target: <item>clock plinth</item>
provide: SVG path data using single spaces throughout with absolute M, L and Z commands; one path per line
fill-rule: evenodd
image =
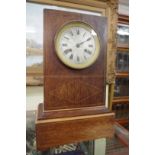
M 67 114 L 62 110 L 63 111 L 56 111 L 44 112 L 42 108 L 44 107 L 41 103 L 39 106 L 36 123 L 36 135 L 37 149 L 40 150 L 45 150 L 51 147 L 55 147 L 59 145 L 61 145 L 79 142 L 83 141 L 92 140 L 105 137 L 112 137 L 114 133 L 114 129 L 113 125 L 114 121 L 114 113 L 109 112 L 107 109 L 103 109 L 100 107 L 96 107 L 95 111 L 94 109 L 88 108 L 85 112 L 84 108 L 83 111 L 79 111 L 82 109 L 73 109 L 66 112 Z
M 106 95 L 106 67 L 107 33 L 107 18 L 103 17 L 62 11 L 50 10 L 44 10 L 44 103 L 39 105 L 36 123 L 36 135 L 37 149 L 42 150 L 59 145 L 83 141 L 112 136 L 114 132 L 113 124 L 114 122 L 114 113 L 108 111 L 105 105 Z M 71 23 L 79 23 L 76 26 Z M 58 43 L 56 40 L 57 36 L 58 38 Z M 69 25 L 66 30 L 66 25 Z M 63 46 L 65 43 L 65 49 Z

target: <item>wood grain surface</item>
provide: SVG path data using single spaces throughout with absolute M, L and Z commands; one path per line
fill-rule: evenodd
M 114 120 L 114 116 L 113 112 L 108 114 L 91 115 L 87 116 L 72 117 L 66 118 L 53 119 L 45 120 L 37 120 L 36 123 L 36 135 L 37 149 L 40 150 L 45 150 L 49 148 L 54 146 L 66 144 L 79 142 L 82 141 L 91 140 L 103 137 L 112 137 L 114 133 L 114 125 L 113 127 Z
M 43 120 L 53 118 L 62 118 L 71 117 L 80 116 L 93 115 L 106 113 L 110 113 L 110 112 L 107 108 L 102 106 L 88 107 L 74 108 L 62 109 L 52 110 L 44 111 L 43 104 L 39 104 L 38 109 L 37 119 L 39 120 Z
M 44 12 L 44 71 L 44 95 L 45 93 L 44 100 L 44 109 L 49 110 L 62 109 L 70 107 L 71 108 L 75 108 L 93 106 L 105 105 L 105 97 L 106 67 L 107 29 L 107 21 L 106 17 L 102 17 L 90 15 L 74 13 L 68 13 L 70 12 L 51 10 L 45 9 Z M 66 66 L 60 61 L 56 55 L 54 44 L 54 38 L 56 33 L 62 25 L 72 21 L 82 21 L 92 26 L 97 33 L 100 39 L 101 47 L 100 54 L 96 62 L 91 66 L 85 69 L 79 70 L 72 69 Z

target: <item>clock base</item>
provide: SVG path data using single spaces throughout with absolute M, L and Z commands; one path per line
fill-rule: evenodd
M 56 113 L 53 113 L 53 118 L 51 118 L 52 115 L 46 112 L 46 116 L 45 113 L 41 119 L 40 115 L 39 115 L 43 109 L 42 104 L 40 104 L 39 107 L 36 122 L 36 135 L 37 149 L 40 150 L 45 150 L 51 147 L 55 147 L 55 146 L 78 142 L 83 141 L 91 140 L 106 137 L 112 137 L 114 133 L 114 125 L 113 127 L 114 121 L 114 113 L 109 112 L 105 110 L 97 109 L 96 108 L 96 113 L 97 111 L 99 112 L 95 114 L 91 112 L 91 109 L 89 115 L 88 112 L 87 114 L 83 112 L 79 115 L 70 116 L 71 111 L 70 110 L 69 115 L 66 115 L 64 118 L 61 112 L 61 116 L 59 112 L 58 118 L 57 116 L 56 118 Z M 87 108 L 87 113 L 89 110 Z M 74 111 L 71 113 L 75 113 L 75 111 Z M 66 114 L 69 114 L 67 111 Z

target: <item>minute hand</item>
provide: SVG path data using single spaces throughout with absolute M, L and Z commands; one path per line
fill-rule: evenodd
M 78 47 L 87 41 L 91 40 L 91 38 L 88 38 L 88 39 L 82 42 L 77 44 L 76 46 Z

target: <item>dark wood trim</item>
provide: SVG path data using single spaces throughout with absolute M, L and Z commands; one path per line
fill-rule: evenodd
M 129 123 L 129 119 L 123 118 L 121 119 L 115 119 L 116 122 L 122 125 L 128 124 Z
M 116 75 L 116 77 L 129 77 L 129 72 L 117 72 Z
M 38 109 L 38 120 L 50 119 L 53 118 L 51 119 L 57 118 L 61 118 L 72 117 L 81 116 L 94 115 L 106 113 L 110 113 L 110 111 L 106 108 L 104 106 L 88 107 L 74 108 L 68 109 L 64 109 L 52 110 L 44 111 L 43 106 L 43 104 L 39 104 Z
M 129 52 L 129 47 L 126 48 L 122 47 L 117 47 L 117 51 L 122 52 Z
M 112 99 L 116 100 L 123 99 L 128 99 L 129 101 L 129 96 L 122 96 L 118 97 L 115 97 Z
M 112 103 L 114 104 L 121 103 L 125 104 L 129 104 L 129 98 L 121 98 L 123 99 L 120 98 L 118 99 L 113 99 Z
M 123 24 L 127 24 L 128 26 L 129 22 L 129 16 L 120 14 L 118 14 L 118 23 Z

